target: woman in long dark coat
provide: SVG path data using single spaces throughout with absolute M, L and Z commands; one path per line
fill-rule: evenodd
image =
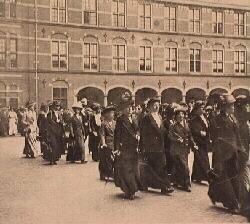
M 114 107 L 110 106 L 108 106 L 103 110 L 102 114 L 104 118 L 102 122 L 101 129 L 100 128 L 101 146 L 99 152 L 100 161 L 99 164 L 100 180 L 104 180 L 107 178 L 113 178 L 114 176 L 113 168 L 114 166 L 113 156 L 114 146 L 114 133 L 116 122 L 114 119 Z
M 64 148 L 63 143 L 63 132 L 62 115 L 60 111 L 60 106 L 61 108 L 60 102 L 56 101 L 54 102 L 53 103 L 52 108 L 49 112 L 47 116 L 47 134 L 48 144 L 50 148 L 51 151 L 48 156 L 48 160 L 50 161 L 50 165 L 54 165 L 58 164 L 56 163 L 61 157 Z
M 242 195 L 243 192 L 240 190 L 240 186 L 242 186 L 242 176 L 246 168 L 247 154 L 244 148 L 241 143 L 239 133 L 238 125 L 236 120 L 233 115 L 234 111 L 234 104 L 235 100 L 233 96 L 229 95 L 221 96 L 220 106 L 221 110 L 220 114 L 216 118 L 216 141 L 214 144 L 215 147 L 213 153 L 213 170 L 214 171 L 210 172 L 211 182 L 209 188 L 208 194 L 211 200 L 214 204 L 218 202 L 222 203 L 224 207 L 228 208 L 230 211 L 238 213 L 241 206 L 241 202 L 245 201 L 246 194 Z
M 209 159 L 208 154 L 208 150 L 210 142 L 209 124 L 207 118 L 204 116 L 205 112 L 204 107 L 205 105 L 203 101 L 196 101 L 193 110 L 193 117 L 190 121 L 190 127 L 193 139 L 197 146 L 198 146 L 198 151 L 197 149 L 194 153 L 194 158 L 192 174 L 191 179 L 192 181 L 200 183 L 202 181 L 208 181 L 208 173 L 210 169 Z
M 175 118 L 176 122 L 170 126 L 169 133 L 169 137 L 171 142 L 170 149 L 170 153 L 172 157 L 174 165 L 173 166 L 173 182 L 175 187 L 179 187 L 179 186 L 184 190 L 188 192 L 191 192 L 191 187 L 189 170 L 188 163 L 188 156 L 190 152 L 190 148 L 194 149 L 194 150 L 198 149 L 194 142 L 188 125 L 186 120 L 185 119 L 185 109 L 181 107 L 175 109 Z
M 137 150 L 138 144 L 138 126 L 136 121 L 131 117 L 132 107 L 133 101 L 128 99 L 123 101 L 120 107 L 122 114 L 117 120 L 114 135 L 114 150 L 117 155 L 115 159 L 115 173 L 114 177 L 116 186 L 121 188 L 121 189 L 125 194 L 126 199 L 134 200 L 135 194 L 139 189 L 140 185 L 138 163 L 138 154 Z
M 71 163 L 75 163 L 75 161 L 81 161 L 82 164 L 88 163 L 85 160 L 85 147 L 84 143 L 85 135 L 85 131 L 82 119 L 81 112 L 82 108 L 82 104 L 79 102 L 72 105 L 72 108 L 74 112 L 73 118 L 72 116 L 71 121 L 71 130 L 70 137 L 72 137 L 73 143 L 73 147 L 68 150 L 68 155 L 67 153 L 66 161 L 70 161 Z
M 37 119 L 37 123 L 39 130 L 39 135 L 40 145 L 41 153 L 43 153 L 46 146 L 47 138 L 47 120 L 48 106 L 44 104 L 42 104 L 40 108 L 40 111 Z

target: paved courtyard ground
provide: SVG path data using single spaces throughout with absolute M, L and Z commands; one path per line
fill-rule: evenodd
M 135 201 L 127 201 L 122 199 L 122 195 L 120 189 L 115 187 L 113 183 L 106 183 L 99 181 L 98 174 L 98 164 L 91 161 L 89 156 L 89 161 L 86 165 L 74 164 L 66 164 L 64 156 L 57 166 L 50 167 L 43 161 L 41 157 L 34 159 L 26 159 L 22 157 L 22 151 L 24 143 L 24 139 L 20 137 L 12 137 L 8 138 L 0 138 L 0 224 L 62 224 L 107 223 L 111 224 L 126 223 L 234 223 L 243 223 L 248 221 L 243 217 L 229 214 L 220 207 L 214 207 L 211 203 L 207 195 L 208 186 L 204 185 L 192 185 L 193 193 L 188 193 L 177 191 L 171 196 L 162 196 L 157 192 L 139 193 Z

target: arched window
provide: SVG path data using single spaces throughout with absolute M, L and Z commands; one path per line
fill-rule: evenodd
M 5 107 L 7 106 L 7 102 L 6 89 L 6 85 L 2 82 L 0 80 L 0 107 Z
M 224 49 L 223 45 L 217 44 L 216 44 L 213 49 L 212 57 L 213 61 L 213 73 L 223 73 L 224 71 Z
M 240 45 L 235 47 L 234 56 L 234 70 L 236 74 L 245 74 L 246 72 L 246 48 L 244 46 Z
M 201 51 L 202 47 L 201 44 L 197 43 L 191 43 L 190 46 L 190 72 L 193 73 L 200 73 L 201 71 Z
M 68 69 L 68 43 L 67 36 L 66 36 L 62 34 L 54 34 L 52 37 L 51 49 L 52 57 L 52 67 L 53 69 L 64 70 Z
M 165 71 L 168 72 L 177 72 L 178 66 L 178 47 L 177 43 L 173 42 L 167 42 L 165 46 Z
M 83 59 L 84 57 L 83 67 L 84 65 L 83 69 L 86 70 L 96 71 L 98 68 L 98 42 L 96 38 L 91 36 L 89 36 L 84 38 L 84 46 L 83 53 L 84 51 Z
M 6 67 L 6 38 L 5 34 L 0 32 L 0 67 Z
M 115 38 L 113 41 L 113 47 L 112 51 L 113 59 L 113 69 L 116 71 L 126 71 L 126 41 L 124 39 L 120 38 Z
M 140 66 L 140 71 L 147 72 L 152 72 L 153 70 L 153 45 L 151 41 L 149 40 L 143 40 L 141 43 L 139 54 Z
M 62 82 L 60 79 L 59 81 L 55 81 L 53 84 L 53 100 L 57 100 L 60 101 L 63 108 L 67 108 L 68 102 L 67 97 L 68 99 L 68 84 L 67 82 L 62 80 Z

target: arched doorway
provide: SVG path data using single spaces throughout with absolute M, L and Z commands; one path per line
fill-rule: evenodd
M 219 96 L 223 94 L 227 94 L 229 92 L 225 89 L 221 88 L 216 88 L 212 90 L 211 90 L 209 94 L 208 101 L 207 99 L 208 103 L 209 104 L 214 105 L 212 104 L 217 104 L 219 100 Z
M 104 95 L 103 91 L 97 88 L 93 87 L 87 87 L 80 90 L 77 95 L 77 99 L 79 102 L 82 98 L 86 98 L 88 100 L 89 104 L 95 103 L 99 103 L 100 105 L 104 105 Z
M 194 88 L 189 90 L 188 90 L 186 94 L 186 103 L 188 103 L 193 100 L 195 101 L 200 100 L 205 100 L 206 98 L 206 92 L 202 89 L 198 88 Z
M 155 90 L 151 88 L 144 88 L 137 90 L 135 96 L 135 104 L 137 105 L 141 104 L 146 100 L 149 98 L 152 98 L 157 96 L 158 95 L 156 90 Z
M 118 88 L 114 88 L 110 90 L 109 90 L 107 98 L 108 102 L 108 105 L 118 105 L 120 102 L 123 94 L 127 92 L 128 92 L 132 95 L 131 91 L 128 89 L 122 87 L 116 87 Z
M 182 91 L 178 89 L 174 88 L 169 88 L 162 91 L 161 95 L 161 99 L 162 103 L 166 103 L 170 104 L 176 102 L 174 103 L 178 103 L 182 101 Z
M 229 92 L 225 89 L 221 88 L 217 88 L 212 90 L 211 90 L 209 94 L 209 95 L 220 94 L 225 94 Z
M 244 95 L 248 97 L 249 97 L 250 93 L 249 95 L 249 90 L 242 88 L 238 88 L 240 89 L 235 89 L 232 93 L 233 96 L 236 97 L 240 95 Z

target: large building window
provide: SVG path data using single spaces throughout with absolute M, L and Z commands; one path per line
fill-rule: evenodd
M 240 36 L 244 36 L 245 34 L 245 18 L 244 13 L 239 13 L 235 12 L 234 15 L 234 34 Z
M 93 25 L 97 25 L 97 0 L 83 0 L 83 22 L 84 24 Z
M 97 43 L 84 43 L 84 70 L 97 70 L 98 53 L 97 47 Z
M 124 54 L 126 54 L 125 50 L 126 52 L 126 46 L 124 45 L 113 45 L 113 69 L 116 71 L 125 71 L 126 69 L 126 55 Z
M 201 21 L 201 13 L 200 9 L 189 9 L 189 13 L 190 25 L 190 32 L 196 33 L 200 33 Z
M 223 34 L 223 12 L 219 11 L 213 11 L 212 13 L 213 29 L 213 33 L 218 34 Z
M 53 22 L 66 23 L 66 11 L 67 13 L 66 6 L 66 0 L 51 0 L 51 21 Z
M 201 50 L 199 49 L 190 49 L 190 72 L 201 72 Z
M 0 80 L 0 103 L 1 107 L 6 107 L 7 105 L 7 98 L 6 89 L 6 85 L 2 82 Z
M 167 47 L 165 49 L 165 71 L 168 72 L 177 72 L 177 48 Z
M 0 67 L 5 67 L 6 65 L 6 41 L 4 37 L 1 38 L 0 36 Z
M 113 0 L 113 26 L 118 27 L 125 27 L 126 15 L 125 17 L 126 9 L 126 2 L 123 0 Z
M 16 18 L 16 0 L 10 0 L 9 5 L 10 3 L 10 17 L 12 18 Z
M 143 71 L 148 72 L 152 71 L 152 47 L 150 46 L 140 46 L 140 71 Z
M 53 100 L 55 100 L 60 101 L 63 108 L 67 108 L 67 98 L 68 88 L 64 87 L 53 87 Z
M 0 0 L 0 17 L 4 17 L 5 15 L 5 0 Z
M 216 73 L 223 73 L 224 69 L 223 70 L 224 64 L 224 55 L 223 50 L 213 50 L 212 56 L 213 62 L 213 72 Z
M 16 68 L 17 66 L 17 39 L 15 38 L 11 38 L 10 41 L 10 67 L 12 68 Z
M 68 56 L 67 41 L 63 41 L 55 40 L 53 41 L 52 42 L 52 67 L 55 69 L 63 69 L 63 70 L 67 69 L 68 65 Z
M 140 28 L 143 29 L 151 29 L 151 5 L 149 4 L 139 4 L 139 10 L 140 24 Z
M 165 29 L 168 31 L 176 31 L 176 7 L 164 7 L 165 13 L 164 11 L 165 17 Z
M 246 51 L 242 50 L 238 50 L 234 52 L 234 67 L 235 73 L 240 74 L 245 74 L 246 68 Z

